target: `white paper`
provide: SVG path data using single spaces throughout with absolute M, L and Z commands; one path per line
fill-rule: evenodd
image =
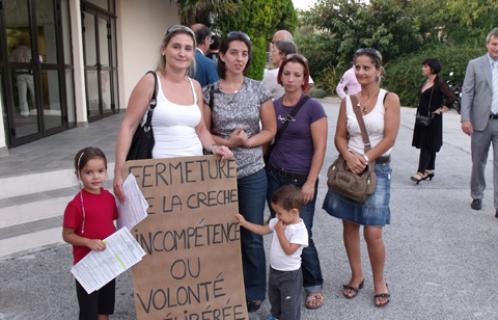
M 126 199 L 123 204 L 121 201 L 118 205 L 118 214 L 119 212 L 117 223 L 118 228 L 126 227 L 130 230 L 132 230 L 134 226 L 147 217 L 147 210 L 149 205 L 138 186 L 134 175 L 129 174 L 123 183 L 123 191 Z
M 89 294 L 101 288 L 120 274 L 139 262 L 145 254 L 144 251 L 127 228 L 121 228 L 113 234 L 105 239 L 106 249 L 103 251 L 92 251 L 71 268 L 71 272 L 76 279 Z

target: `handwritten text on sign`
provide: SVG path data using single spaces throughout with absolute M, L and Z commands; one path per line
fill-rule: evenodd
M 226 184 L 225 182 L 236 179 L 236 168 L 235 161 L 224 161 L 210 157 L 190 157 L 186 158 L 175 158 L 162 161 L 145 162 L 141 161 L 130 164 L 127 171 L 135 175 L 138 184 L 150 205 L 148 214 L 169 213 L 176 213 L 209 207 L 218 207 L 238 202 L 236 184 Z M 158 193 L 157 190 L 164 190 Z
M 243 284 L 240 245 L 240 230 L 234 215 L 238 210 L 238 199 L 236 181 L 236 166 L 234 161 L 222 161 L 214 156 L 206 156 L 153 160 L 127 161 L 123 176 L 131 172 L 135 177 L 149 204 L 148 217 L 133 229 L 132 233 L 147 254 L 141 262 L 133 268 L 133 278 L 137 319 L 142 320 L 154 319 L 169 320 L 237 320 L 248 319 Z

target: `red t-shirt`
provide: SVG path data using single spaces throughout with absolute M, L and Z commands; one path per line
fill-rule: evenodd
M 83 237 L 91 239 L 98 239 L 102 240 L 109 236 L 115 232 L 115 228 L 113 220 L 117 219 L 118 215 L 116 203 L 114 196 L 108 191 L 102 188 L 100 194 L 93 194 L 83 190 L 78 193 L 68 204 L 65 210 L 64 216 L 63 227 L 67 228 L 74 229 L 76 234 Z M 88 254 L 91 250 L 87 247 L 79 246 L 73 246 L 73 262 L 75 264 Z M 85 220 L 83 217 L 82 202 L 85 210 Z

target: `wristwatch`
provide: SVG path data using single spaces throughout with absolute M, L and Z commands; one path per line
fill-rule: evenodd
M 370 162 L 368 156 L 365 154 L 363 154 L 363 157 L 368 164 Z

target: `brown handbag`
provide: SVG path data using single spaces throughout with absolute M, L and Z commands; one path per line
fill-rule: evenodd
M 363 203 L 375 192 L 376 185 L 375 162 L 371 161 L 368 164 L 365 170 L 359 176 L 348 169 L 345 159 L 340 154 L 329 168 L 327 173 L 328 181 L 327 181 L 329 189 L 339 194 L 356 202 Z M 364 151 L 365 153 L 371 148 L 369 138 L 361 112 L 358 98 L 355 96 L 350 96 L 354 112 L 358 121 L 364 145 Z

